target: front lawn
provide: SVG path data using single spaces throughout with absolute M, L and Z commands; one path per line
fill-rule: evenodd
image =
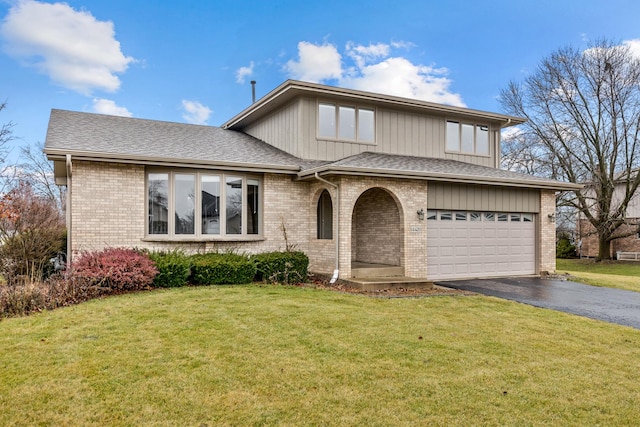
M 640 291 L 640 262 L 628 261 L 608 261 L 596 262 L 591 259 L 557 259 L 557 263 L 556 268 L 559 273 L 566 273 L 578 279 L 580 282 L 596 286 L 608 287 L 636 291 Z
M 636 381 L 640 363 L 640 331 L 575 316 L 482 296 L 380 299 L 305 288 L 249 285 L 170 289 L 111 297 L 28 317 L 0 320 L 0 425 L 169 425 L 336 425 L 634 425 L 640 417 L 640 382 Z

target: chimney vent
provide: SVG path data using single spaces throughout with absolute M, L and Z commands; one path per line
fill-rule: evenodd
M 256 82 L 257 81 L 253 80 L 249 83 L 251 83 L 252 89 L 252 103 L 255 103 L 256 99 L 255 88 Z

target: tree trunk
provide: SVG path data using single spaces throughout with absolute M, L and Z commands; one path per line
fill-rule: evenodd
M 612 259 L 611 254 L 611 241 L 605 236 L 601 234 L 598 240 L 598 255 L 596 261 L 608 260 Z

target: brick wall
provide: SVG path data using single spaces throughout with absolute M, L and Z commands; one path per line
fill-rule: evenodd
M 352 217 L 352 261 L 394 265 L 401 265 L 401 255 L 403 243 L 403 233 L 398 208 L 395 201 L 388 192 L 379 188 L 374 188 L 366 191 L 357 199 Z
M 308 241 L 309 217 L 307 210 L 309 183 L 295 182 L 287 175 L 265 174 L 263 178 L 263 236 L 264 240 L 247 242 L 230 241 L 224 242 L 162 242 L 145 240 L 146 214 L 145 195 L 145 166 L 97 162 L 73 161 L 73 169 L 71 194 L 72 230 L 72 250 L 75 255 L 81 251 L 98 250 L 107 247 L 134 247 L 154 249 L 165 249 L 180 248 L 188 252 L 194 252 L 234 250 L 251 253 L 275 250 L 284 250 L 286 246 L 282 225 L 286 228 L 289 241 L 295 248 L 307 252 L 309 248 Z
M 546 272 L 551 273 L 555 272 L 556 268 L 556 223 L 550 221 L 549 215 L 555 215 L 556 207 L 555 193 L 552 191 L 541 191 L 540 213 L 538 217 L 540 236 L 539 269 L 540 273 Z
M 640 252 L 640 240 L 637 236 L 637 232 L 636 219 L 629 219 L 629 223 L 622 226 L 616 234 L 622 235 L 625 234 L 632 234 L 629 236 L 623 237 L 613 240 L 611 244 L 611 256 L 615 257 L 617 251 L 627 252 Z M 598 237 L 592 224 L 586 219 L 579 220 L 579 238 L 582 242 L 580 252 L 581 256 L 595 258 L 598 254 L 599 244 Z

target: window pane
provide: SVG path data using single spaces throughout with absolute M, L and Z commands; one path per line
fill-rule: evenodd
M 375 118 L 373 110 L 365 109 L 358 109 L 358 140 L 365 142 L 375 142 Z
M 459 126 L 458 122 L 451 121 L 447 121 L 446 134 L 446 150 L 451 151 L 460 151 L 460 143 Z
M 480 221 L 481 219 L 481 214 L 478 212 L 471 212 L 470 215 L 470 220 L 473 221 Z
M 247 179 L 247 201 L 246 205 L 247 209 L 247 234 L 259 234 L 259 211 L 260 207 L 259 190 L 259 180 L 255 179 Z
M 497 215 L 497 219 L 499 222 L 503 222 L 508 221 L 508 215 L 505 213 L 500 213 Z
M 461 152 L 472 153 L 474 152 L 474 125 L 468 124 L 462 124 L 461 127 Z
M 492 212 L 485 212 L 484 215 L 484 220 L 487 221 L 495 221 L 495 214 Z
M 466 212 L 457 212 L 456 211 L 455 216 L 456 221 L 465 221 L 467 220 L 467 216 Z
M 318 136 L 323 137 L 336 138 L 336 121 L 335 106 L 331 104 L 319 104 L 318 131 Z
M 440 215 L 440 220 L 446 220 L 444 221 L 452 220 L 452 213 L 450 212 L 441 212 Z
M 516 214 L 512 213 L 511 215 L 510 213 L 510 220 L 513 222 L 520 222 L 520 214 Z
M 242 177 L 227 177 L 226 180 L 225 194 L 226 212 L 226 234 L 242 234 Z
M 331 196 L 327 190 L 324 190 L 319 198 L 317 208 L 317 239 L 332 239 L 333 223 L 333 213 Z
M 432 210 L 428 210 L 427 213 L 427 220 L 437 220 L 437 211 Z
M 340 139 L 348 139 L 355 140 L 355 108 L 349 107 L 339 106 L 339 118 L 338 133 Z
M 201 201 L 202 209 L 201 216 L 202 234 L 220 234 L 220 176 L 215 176 L 203 175 L 201 178 Z
M 488 126 L 477 126 L 476 143 L 476 154 L 483 155 L 489 155 L 489 140 L 488 136 L 489 134 L 488 130 Z
M 176 174 L 174 184 L 175 221 L 175 234 L 194 234 L 195 205 L 194 201 L 195 197 L 195 179 L 194 175 L 180 174 Z
M 148 216 L 149 214 L 148 231 L 149 234 L 168 234 L 168 182 L 169 178 L 167 173 L 152 173 L 148 175 Z
M 533 214 L 523 214 L 523 221 L 526 222 L 533 222 Z

